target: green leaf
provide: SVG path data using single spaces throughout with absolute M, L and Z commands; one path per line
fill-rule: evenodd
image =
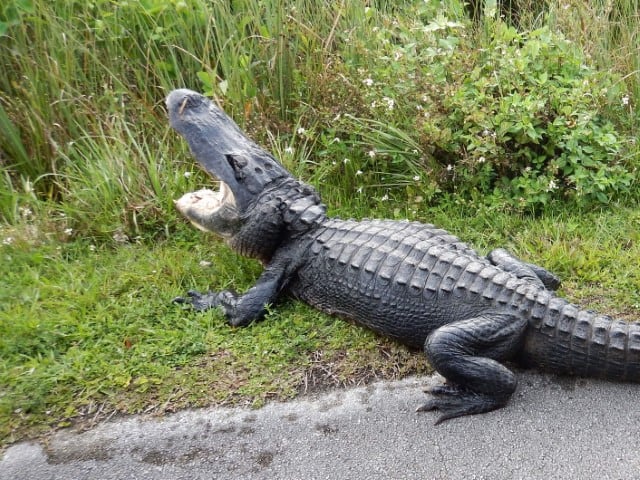
M 213 81 L 212 76 L 209 72 L 203 71 L 201 71 L 196 73 L 197 76 L 201 82 L 204 88 L 210 91 L 213 89 Z

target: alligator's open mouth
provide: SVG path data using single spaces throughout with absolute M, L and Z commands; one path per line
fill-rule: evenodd
M 178 211 L 191 221 L 194 225 L 203 230 L 210 231 L 211 227 L 206 220 L 210 219 L 224 207 L 235 212 L 236 206 L 235 199 L 233 193 L 226 183 L 220 181 L 220 186 L 218 191 L 207 189 L 203 189 L 187 193 L 174 202 Z
M 220 187 L 218 191 L 207 189 L 203 189 L 185 194 L 179 199 L 174 202 L 178 210 L 182 212 L 188 208 L 197 210 L 203 213 L 212 213 L 218 210 L 223 205 L 228 203 L 235 204 L 235 202 L 232 191 L 224 182 L 220 182 Z

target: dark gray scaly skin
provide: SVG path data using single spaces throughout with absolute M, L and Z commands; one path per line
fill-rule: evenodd
M 313 188 L 293 178 L 271 155 L 246 138 L 234 122 L 202 95 L 188 90 L 175 90 L 166 98 L 171 125 L 186 139 L 201 167 L 221 181 L 223 194 L 204 191 L 186 194 L 175 205 L 197 227 L 218 233 L 240 254 L 261 260 L 265 269 L 255 285 L 240 296 L 227 291 L 206 293 L 190 292 L 186 300 L 199 310 L 220 306 L 233 326 L 245 326 L 265 315 L 265 307 L 286 293 L 325 312 L 342 316 L 412 347 L 423 347 L 430 362 L 448 382 L 428 390 L 433 397 L 417 410 L 440 410 L 438 422 L 463 415 L 486 412 L 504 406 L 516 388 L 516 377 L 503 363 L 510 361 L 556 373 L 595 377 L 623 381 L 640 381 L 640 324 L 620 321 L 582 309 L 553 294 L 559 284 L 558 277 L 538 266 L 525 263 L 499 248 L 484 258 L 448 232 L 425 223 L 383 220 L 341 220 L 326 217 L 326 208 Z

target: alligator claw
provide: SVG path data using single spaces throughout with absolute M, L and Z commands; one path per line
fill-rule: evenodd
M 490 411 L 505 405 L 508 398 L 504 399 L 499 396 L 493 396 L 486 394 L 474 392 L 451 385 L 442 385 L 426 388 L 424 391 L 435 397 L 417 408 L 415 412 L 423 412 L 437 410 L 441 412 L 441 416 L 435 421 L 434 425 L 437 425 L 447 420 L 461 416 L 482 413 Z
M 216 292 L 201 293 L 194 290 L 190 290 L 186 292 L 188 298 L 179 296 L 172 299 L 171 303 L 184 304 L 190 304 L 195 311 L 205 311 L 220 305 L 220 295 Z

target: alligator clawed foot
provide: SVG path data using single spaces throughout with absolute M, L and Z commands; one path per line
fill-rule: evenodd
M 497 397 L 488 394 L 475 392 L 451 385 L 440 385 L 424 389 L 425 392 L 434 396 L 434 397 L 416 409 L 416 412 L 423 412 L 437 410 L 441 412 L 441 416 L 437 419 L 434 425 L 437 425 L 447 420 L 466 415 L 470 415 L 487 412 L 503 406 L 507 403 L 508 398 Z
M 183 304 L 190 304 L 193 309 L 197 311 L 205 311 L 220 305 L 220 297 L 219 293 L 210 291 L 206 293 L 201 293 L 194 290 L 190 290 L 186 293 L 187 297 L 176 297 L 172 299 L 172 303 Z

